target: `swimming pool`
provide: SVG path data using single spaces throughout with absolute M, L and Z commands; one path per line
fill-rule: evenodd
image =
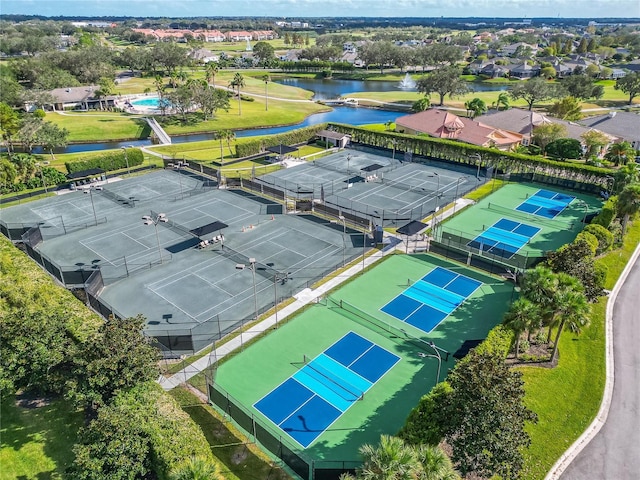
M 132 105 L 137 106 L 149 107 L 158 108 L 159 102 L 159 98 L 157 97 L 148 97 L 144 98 L 141 98 L 130 102 Z

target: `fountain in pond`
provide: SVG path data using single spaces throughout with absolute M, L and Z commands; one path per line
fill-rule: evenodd
M 246 41 L 246 45 L 245 50 L 248 51 L 252 51 L 252 47 L 250 43 L 250 41 L 247 37 Z
M 416 87 L 416 83 L 411 77 L 409 73 L 406 73 L 405 78 L 399 82 L 399 88 L 402 89 L 413 89 Z

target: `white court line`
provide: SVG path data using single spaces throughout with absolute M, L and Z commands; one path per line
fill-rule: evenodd
M 80 240 L 79 243 L 87 249 L 94 253 L 96 255 L 104 260 L 112 266 L 116 267 L 119 266 L 115 264 L 92 248 L 85 244 L 84 242 Z
M 150 248 L 150 247 L 135 239 L 123 231 L 124 232 L 121 232 L 122 235 L 130 239 L 139 244 L 145 248 L 145 250 L 149 250 Z
M 166 276 L 156 282 L 151 283 L 146 286 L 152 289 L 159 288 L 163 288 L 167 286 L 171 285 L 184 279 L 188 276 L 192 274 L 191 270 L 186 273 L 183 271 L 182 271 Z M 212 267 L 223 260 L 220 259 L 216 261 L 209 261 L 200 269 L 195 271 L 198 272 L 204 269 Z M 172 281 L 165 282 L 170 279 Z M 213 258 L 210 260 L 214 260 Z
M 199 324 L 201 323 L 196 317 L 190 314 L 186 311 L 171 301 L 161 294 L 156 291 L 150 289 L 150 291 L 154 294 L 158 296 L 178 310 L 180 311 Z

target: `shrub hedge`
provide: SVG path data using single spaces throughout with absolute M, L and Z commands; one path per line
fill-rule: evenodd
M 613 246 L 614 240 L 614 236 L 611 232 L 601 225 L 592 223 L 592 224 L 587 225 L 583 231 L 589 233 L 593 235 L 597 238 L 598 242 L 598 249 L 596 253 L 599 254 L 609 250 Z
M 502 151 L 493 148 L 481 147 L 450 140 L 430 137 L 423 135 L 413 135 L 382 131 L 375 131 L 343 124 L 330 123 L 329 127 L 336 131 L 351 135 L 352 141 L 380 148 L 390 148 L 395 144 L 396 151 L 410 151 L 420 155 L 468 165 L 477 165 L 478 154 L 483 167 L 493 167 L 504 172 L 517 173 L 533 172 L 538 174 L 561 178 L 600 186 L 605 188 L 612 171 L 609 169 L 581 164 L 563 162 L 540 157 Z
M 127 149 L 127 158 L 122 150 L 114 150 L 103 155 L 97 156 L 84 160 L 72 162 L 66 162 L 65 165 L 68 173 L 72 173 L 80 171 L 98 168 L 108 171 L 122 169 L 127 167 L 127 160 L 129 167 L 137 166 L 142 164 L 144 160 L 144 156 L 141 150 L 136 148 Z
M 601 210 L 599 214 L 593 219 L 591 223 L 602 226 L 607 230 L 616 216 L 617 206 L 617 196 L 612 196 L 606 201 Z
M 325 129 L 327 124 L 319 124 L 310 127 L 306 127 L 275 135 L 271 135 L 267 137 L 263 137 L 237 144 L 236 149 L 237 156 L 241 158 L 257 154 L 265 151 L 267 147 L 276 146 L 281 144 L 288 145 L 293 145 L 302 143 L 306 143 L 313 139 L 320 130 Z

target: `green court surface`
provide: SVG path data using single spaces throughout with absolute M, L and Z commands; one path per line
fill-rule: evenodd
M 518 255 L 533 257 L 544 256 L 545 252 L 555 250 L 574 239 L 584 226 L 582 222 L 585 217 L 597 212 L 601 209 L 602 201 L 597 197 L 560 189 L 545 185 L 521 184 L 508 184 L 477 203 L 444 222 L 438 230 L 436 239 L 446 243 L 448 238 L 462 239 L 464 244 L 474 239 L 487 229 L 503 218 L 540 228 L 539 232 L 518 251 Z M 540 189 L 570 195 L 576 197 L 559 215 L 551 219 L 518 211 L 514 209 Z
M 512 285 L 492 276 L 454 264 L 428 254 L 416 256 L 398 254 L 389 257 L 370 271 L 331 294 L 331 301 L 317 303 L 294 319 L 220 365 L 215 374 L 215 389 L 228 395 L 262 426 L 295 452 L 321 465 L 323 461 L 359 461 L 358 448 L 365 443 L 376 443 L 382 433 L 395 434 L 401 427 L 410 411 L 435 384 L 439 362 L 426 342 L 434 342 L 438 347 L 451 353 L 448 359 L 442 354 L 441 380 L 455 364 L 454 354 L 465 341 L 483 339 L 491 328 L 499 323 L 512 298 Z M 290 436 L 261 414 L 253 405 L 304 367 L 304 358 L 315 358 L 349 332 L 353 332 L 402 358 L 368 390 L 362 399 L 356 401 L 312 443 L 305 449 L 295 443 Z M 405 290 L 409 279 L 418 280 L 438 266 L 482 282 L 482 286 L 429 334 L 415 328 L 380 311 L 381 307 Z M 388 324 L 405 331 L 402 336 L 385 333 L 379 328 L 366 326 L 367 322 L 337 306 L 339 300 L 346 301 L 379 320 L 381 325 Z M 422 358 L 420 352 L 431 356 Z

